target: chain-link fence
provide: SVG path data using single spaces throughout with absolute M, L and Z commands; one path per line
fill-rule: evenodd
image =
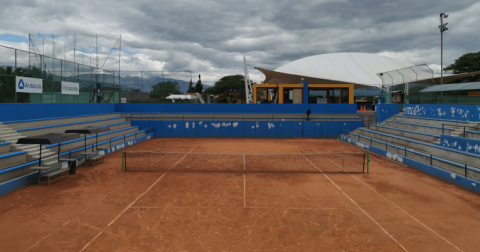
M 468 91 L 458 91 L 457 93 L 454 91 L 449 91 L 447 92 L 443 92 L 443 100 L 441 92 L 437 92 L 425 93 L 420 92 L 416 94 L 407 95 L 406 98 L 410 104 L 480 104 L 480 96 L 469 95 Z
M 65 60 L 0 45 L 0 102 L 9 103 L 82 103 L 97 102 L 96 92 L 97 88 L 101 89 L 103 97 L 101 102 L 119 102 L 120 80 L 115 72 Z M 43 85 L 43 93 L 16 93 L 16 76 L 42 79 Z M 63 81 L 79 83 L 79 95 L 72 95 L 62 94 L 61 89 L 61 82 Z

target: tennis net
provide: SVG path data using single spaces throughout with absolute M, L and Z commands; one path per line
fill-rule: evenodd
M 134 152 L 131 151 L 122 153 L 122 169 L 127 172 L 221 172 L 244 173 L 365 173 L 365 153 L 325 153 L 303 154 L 211 154 L 189 153 L 146 152 Z

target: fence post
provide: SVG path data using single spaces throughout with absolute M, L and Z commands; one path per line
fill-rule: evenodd
M 444 124 L 442 124 L 442 134 L 444 134 Z
M 388 144 L 389 143 L 385 142 L 386 146 L 386 149 L 384 150 L 388 151 Z
M 466 136 L 466 127 L 464 125 L 464 139 Z
M 405 146 L 405 157 L 407 157 L 407 150 Z
M 465 164 L 465 178 L 467 178 L 467 164 Z
M 430 165 L 433 166 L 433 157 L 434 156 L 430 155 L 431 156 L 431 160 Z
M 110 139 L 110 144 L 109 144 L 111 148 L 112 146 L 112 139 Z
M 124 142 L 126 142 L 126 135 L 124 135 L 123 138 L 124 138 Z

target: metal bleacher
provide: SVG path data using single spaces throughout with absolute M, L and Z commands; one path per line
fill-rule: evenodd
M 111 130 L 98 135 L 97 140 L 95 135 L 87 135 L 86 143 L 89 148 L 98 140 L 98 148 L 105 148 L 145 135 L 145 130 L 141 130 L 136 126 L 132 126 L 128 118 L 124 117 L 117 113 L 111 113 L 109 114 L 104 114 L 70 117 L 50 118 L 16 121 L 11 121 L 0 123 L 0 183 L 31 173 L 30 166 L 38 165 L 39 151 L 40 153 L 39 145 L 26 145 L 16 144 L 17 140 L 24 137 L 52 133 L 59 133 L 63 132 L 67 129 L 75 129 L 87 126 L 108 126 Z M 82 156 L 79 153 L 83 150 L 85 143 L 85 138 L 81 138 L 61 143 L 60 156 L 64 157 L 77 158 Z M 58 144 L 52 145 L 42 146 L 42 164 L 47 165 L 57 162 L 58 154 Z
M 440 143 L 441 134 L 446 134 L 454 136 L 459 136 L 459 135 L 476 139 L 480 139 L 480 131 L 478 131 L 478 122 L 458 121 L 435 119 L 405 116 L 398 114 L 379 124 L 375 124 L 371 125 L 367 128 L 358 128 L 352 132 L 348 132 L 347 136 L 356 140 L 370 145 L 402 156 L 411 158 L 424 163 L 480 181 L 480 154 L 474 153 L 470 153 L 465 151 L 443 146 Z M 464 127 L 471 129 L 466 132 Z M 461 130 L 462 134 L 457 133 Z

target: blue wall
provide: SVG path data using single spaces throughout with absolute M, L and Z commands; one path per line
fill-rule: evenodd
M 363 121 L 322 121 L 318 122 L 310 121 L 161 121 L 133 120 L 132 125 L 143 129 L 151 127 L 155 127 L 155 137 L 160 138 L 291 138 L 296 137 L 319 138 L 337 138 L 342 129 L 351 131 L 359 127 L 363 126 Z
M 376 114 L 377 119 L 377 123 L 380 123 L 397 114 L 400 112 L 400 105 L 398 104 L 376 104 L 375 112 Z
M 427 105 L 419 104 L 405 104 L 403 111 L 405 116 L 409 116 L 429 118 L 450 120 L 467 121 L 480 121 L 480 105 L 443 105 L 425 104 Z
M 480 195 L 480 182 L 475 180 L 470 179 L 457 174 L 452 173 L 448 171 L 434 167 L 424 163 L 384 150 L 367 144 L 348 137 L 342 134 L 339 138 L 343 141 L 365 150 L 376 154 L 386 158 L 403 164 L 445 181 L 459 186 L 474 192 Z
M 23 120 L 27 120 L 45 118 L 66 117 L 97 114 L 112 113 L 115 111 L 115 104 L 95 104 L 90 104 L 0 104 L 0 122 Z
M 132 113 L 136 112 L 151 113 L 297 113 L 306 114 L 307 109 L 311 109 L 312 113 L 317 114 L 357 114 L 356 104 L 179 104 L 163 103 L 151 104 L 132 103 L 128 104 L 115 104 L 115 112 L 121 112 Z
M 480 140 L 468 138 L 458 137 L 442 134 L 441 137 L 441 143 L 440 143 L 442 146 L 458 150 L 467 152 L 469 153 L 480 154 Z

